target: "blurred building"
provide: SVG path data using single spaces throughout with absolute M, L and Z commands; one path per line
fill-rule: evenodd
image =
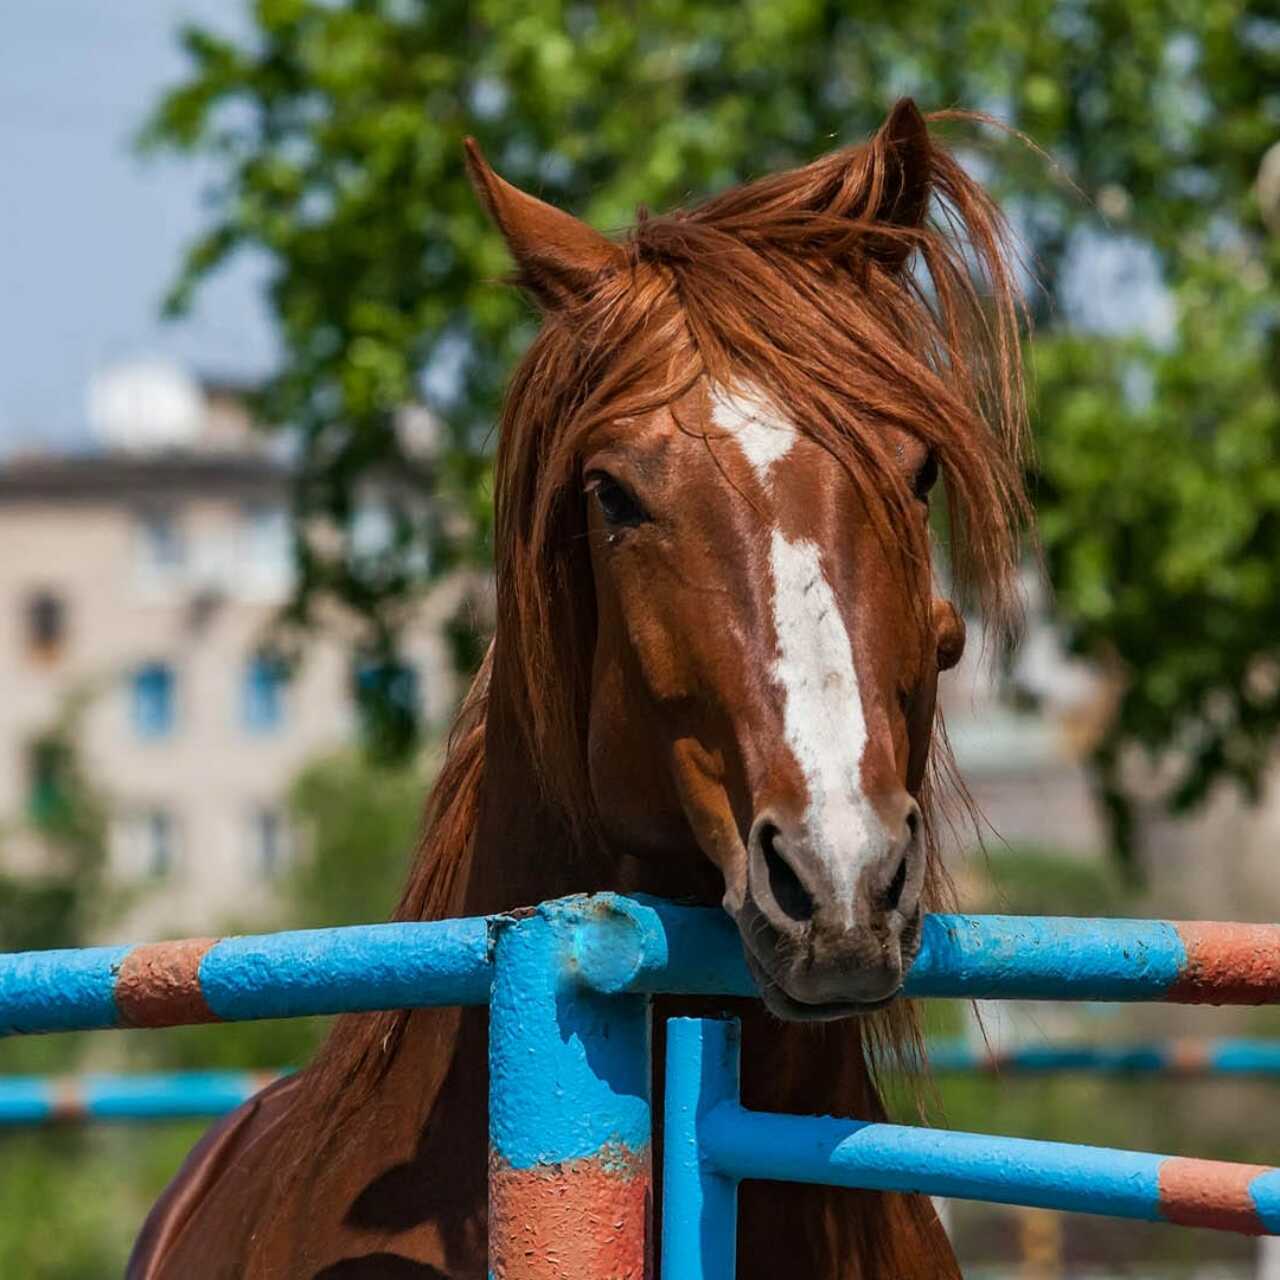
M 428 725 L 446 717 L 455 694 L 443 626 L 456 601 L 448 585 L 426 599 L 418 624 L 408 628 L 403 665 L 392 672 L 353 660 L 352 638 L 338 624 L 311 639 L 292 672 L 270 646 L 271 624 L 293 588 L 293 553 L 287 507 L 288 465 L 253 432 L 235 387 L 196 387 L 174 370 L 132 365 L 95 386 L 90 406 L 102 448 L 80 455 L 11 457 L 0 466 L 0 856 L 11 870 L 35 866 L 47 855 L 25 821 L 50 800 L 51 777 L 34 740 L 81 701 L 75 732 L 86 774 L 109 804 L 109 869 L 114 881 L 141 888 L 128 928 L 144 937 L 196 930 L 252 908 L 290 858 L 296 842 L 285 803 L 288 788 L 306 761 L 354 740 L 360 730 L 361 683 L 378 682 L 414 705 Z M 377 537 L 378 511 L 371 505 L 364 536 Z

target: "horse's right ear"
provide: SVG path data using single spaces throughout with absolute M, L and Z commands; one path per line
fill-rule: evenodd
M 867 211 L 875 224 L 908 232 L 920 230 L 926 222 L 931 194 L 933 169 L 927 123 L 912 98 L 903 98 L 897 102 L 870 144 L 875 193 L 875 205 Z M 909 237 L 888 235 L 880 237 L 872 235 L 868 247 L 890 270 L 901 270 L 911 255 L 915 242 Z
M 504 238 L 517 265 L 519 282 L 545 309 L 554 310 L 571 304 L 588 293 L 604 274 L 623 265 L 626 253 L 619 246 L 576 218 L 524 192 L 499 177 L 488 164 L 474 139 L 467 138 L 464 145 L 469 176 L 484 206 Z

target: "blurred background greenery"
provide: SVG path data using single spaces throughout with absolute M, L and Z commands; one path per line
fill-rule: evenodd
M 1280 720 L 1280 235 L 1280 194 L 1258 176 L 1280 135 L 1280 10 L 1266 0 L 1002 0 L 986 5 L 660 0 L 648 6 L 441 0 L 255 0 L 240 36 L 184 28 L 187 75 L 156 103 L 138 103 L 140 146 L 189 157 L 212 173 L 208 229 L 177 267 L 167 307 L 180 314 L 238 253 L 264 261 L 281 360 L 254 400 L 258 416 L 295 440 L 294 538 L 301 571 L 284 622 L 301 645 L 334 600 L 361 618 L 363 650 L 394 661 L 412 600 L 459 565 L 488 563 L 492 429 L 505 376 L 537 324 L 531 309 L 500 281 L 509 266 L 464 177 L 461 138 L 473 133 L 503 175 L 607 229 L 627 226 L 639 205 L 665 209 L 866 136 L 904 93 L 926 109 L 977 108 L 1029 137 L 1044 154 L 993 127 L 951 123 L 941 130 L 1001 199 L 1025 248 L 1037 460 L 1030 478 L 1056 634 L 1107 679 L 1115 697 L 1088 748 L 1088 778 L 1107 817 L 1109 864 L 1061 856 L 1052 830 L 1039 848 L 998 851 L 965 885 L 971 905 L 1086 915 L 1146 910 L 1158 862 L 1143 840 L 1151 776 L 1133 782 L 1134 756 L 1159 766 L 1155 801 L 1183 811 L 1201 806 L 1221 783 L 1261 796 Z M 5 1275 L 70 1280 L 118 1274 L 135 1227 L 199 1126 L 0 1136 L 0 1257 Z M 298 778 L 291 804 L 311 850 L 282 886 L 274 927 L 377 920 L 395 901 L 435 757 L 395 706 L 373 752 L 320 759 Z M 1262 1087 L 1208 1085 L 984 1079 L 942 1081 L 939 1096 L 948 1121 L 964 1127 L 1244 1159 L 1267 1159 Z M 45 881 L 0 882 L 0 946 L 78 945 L 122 908 L 101 884 L 101 814 L 66 733 L 51 732 L 47 750 L 65 785 L 38 823 L 68 857 Z M 293 1023 L 0 1044 L 0 1071 L 73 1070 L 88 1058 L 129 1069 L 224 1065 L 273 1067 L 303 1059 L 323 1028 Z M 1120 1274 L 1170 1274 L 1185 1261 L 1245 1258 L 1243 1244 L 1130 1229 L 1084 1242 Z M 319 517 L 348 526 L 367 482 L 387 479 L 432 501 L 392 505 L 393 535 L 376 555 L 354 559 L 309 534 Z M 443 445 L 428 469 L 405 445 L 396 417 L 407 403 L 425 403 L 441 426 Z M 1013 1259 L 1009 1230 L 974 1212 L 956 1227 L 973 1256 Z M 472 667 L 480 647 L 465 617 L 454 628 L 456 662 Z M 940 1031 L 957 1030 L 954 1010 L 938 1012 Z
M 284 360 L 262 396 L 262 417 L 303 433 L 296 511 L 345 517 L 369 473 L 413 469 L 393 426 L 398 407 L 423 395 L 448 429 L 436 500 L 416 522 L 401 512 L 396 553 L 359 567 L 302 539 L 297 614 L 330 592 L 363 613 L 378 644 L 390 647 L 413 575 L 405 549 L 421 541 L 427 573 L 488 553 L 487 447 L 504 378 L 536 322 L 525 302 L 494 283 L 508 267 L 501 244 L 478 210 L 463 169 L 461 138 L 473 133 L 504 176 L 604 228 L 626 227 L 641 204 L 664 209 L 866 136 L 904 93 L 929 110 L 958 106 L 990 112 L 1049 154 L 976 127 L 950 131 L 1004 203 L 1025 244 L 1037 330 L 1029 344 L 1040 460 L 1032 482 L 1057 615 L 1074 647 L 1116 670 L 1124 694 L 1092 761 L 1120 859 L 1134 863 L 1136 842 L 1119 760 L 1126 747 L 1189 746 L 1184 773 L 1169 788 L 1170 803 L 1193 806 L 1222 775 L 1255 789 L 1280 715 L 1280 681 L 1275 674 L 1280 532 L 1275 271 L 1280 241 L 1267 233 L 1256 189 L 1263 156 L 1280 136 L 1280 21 L 1270 4 L 1236 0 L 1014 0 L 973 8 L 937 0 L 908 6 L 779 0 L 733 6 L 677 0 L 634 8 L 615 4 L 331 3 L 259 0 L 251 39 L 238 41 L 187 28 L 192 75 L 155 107 L 143 144 L 213 158 L 220 178 L 209 232 L 192 246 L 168 302 L 176 310 L 238 250 L 265 252 Z M 1088 261 L 1126 257 L 1118 296 L 1102 297 Z

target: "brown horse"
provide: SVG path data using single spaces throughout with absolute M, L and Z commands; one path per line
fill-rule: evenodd
M 914 104 L 901 102 L 870 143 L 730 191 L 686 212 L 644 219 L 618 242 L 504 183 L 470 146 L 471 174 L 546 321 L 509 387 L 496 468 L 498 624 L 491 650 L 462 711 L 398 919 L 491 913 L 576 891 L 614 889 L 722 904 L 739 928 L 765 1004 L 743 1002 L 745 1104 L 767 1110 L 882 1115 L 863 1049 L 868 1029 L 899 1045 L 913 1038 L 910 1010 L 890 1004 L 918 945 L 920 917 L 945 895 L 929 813 L 937 673 L 958 661 L 965 635 L 955 608 L 935 596 L 928 533 L 930 487 L 945 476 L 952 571 L 994 618 L 1008 620 L 1022 503 L 1016 313 L 1000 214 L 954 159 L 934 144 Z M 346 1017 L 307 1071 L 261 1095 L 205 1137 L 147 1221 L 128 1273 L 135 1280 L 294 1277 L 358 1280 L 486 1276 L 486 1011 L 438 1010 Z M 934 1280 L 960 1273 L 929 1202 L 919 1197 L 748 1183 L 741 1192 L 740 1275 Z M 669 999 L 657 1013 L 694 1009 L 700 1002 Z

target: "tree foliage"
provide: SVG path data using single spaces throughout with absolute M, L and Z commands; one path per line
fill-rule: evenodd
M 101 923 L 107 910 L 104 877 L 107 849 L 107 819 L 103 799 L 86 775 L 77 745 L 87 695 L 77 693 L 68 699 L 52 723 L 32 737 L 26 748 L 33 776 L 28 811 L 17 838 L 38 843 L 42 852 L 37 870 L 0 871 L 0 951 L 85 945 L 92 925 Z
M 284 886 L 283 898 L 289 903 L 291 928 L 379 922 L 389 917 L 405 882 L 433 770 L 415 763 L 401 767 L 380 767 L 355 754 L 341 754 L 316 761 L 304 770 L 292 789 L 291 806 L 298 826 L 305 836 L 307 847 Z
M 148 1210 L 207 1124 L 197 1120 L 153 1125 L 73 1126 L 66 1131 L 0 1132 L 0 1248 L 4 1276 L 38 1277 L 42 1280 L 92 1280 L 122 1274 L 132 1242 Z M 290 797 L 294 820 L 306 836 L 306 852 L 279 884 L 276 916 L 219 922 L 218 931 L 354 924 L 385 920 L 398 897 L 408 867 L 431 769 L 422 762 L 386 769 L 355 753 L 319 760 L 302 771 Z M 158 1030 L 11 1038 L 0 1043 L 0 1072 L 49 1073 L 105 1068 L 135 1072 L 183 1069 L 279 1069 L 305 1063 L 325 1033 L 329 1018 L 302 1018 Z M 34 919 L 25 933 L 10 936 L 32 946 L 83 944 L 87 939 L 62 927 L 41 934 Z
M 487 445 L 503 378 L 533 329 L 527 306 L 495 282 L 508 266 L 465 181 L 460 140 L 474 133 L 503 175 L 609 229 L 630 222 L 641 203 L 665 208 L 865 135 L 901 93 L 925 106 L 986 108 L 1035 140 L 1051 158 L 970 128 L 961 141 L 1014 213 L 1041 283 L 1031 358 L 1039 374 L 1037 499 L 1061 621 L 1073 647 L 1124 669 L 1131 683 L 1094 763 L 1121 849 L 1130 847 L 1122 760 L 1128 747 L 1193 749 L 1176 799 L 1191 804 L 1225 773 L 1256 789 L 1280 704 L 1264 673 L 1276 653 L 1279 543 L 1270 475 L 1276 450 L 1273 249 L 1264 242 L 1251 189 L 1262 153 L 1280 134 L 1280 16 L 1264 0 L 1008 0 L 996 5 L 837 3 L 832 0 L 660 0 L 646 7 L 477 0 L 255 0 L 245 37 L 187 29 L 190 75 L 158 104 L 144 135 L 152 146 L 214 157 L 220 176 L 207 235 L 192 246 L 170 302 L 177 308 L 233 252 L 265 252 L 284 357 L 262 400 L 265 416 L 302 432 L 298 528 L 322 513 L 347 529 L 372 477 L 435 487 L 431 504 L 402 506 L 390 552 L 371 561 L 304 539 L 298 615 L 318 596 L 337 595 L 368 619 L 375 644 L 391 652 L 405 603 L 429 576 L 488 551 Z M 1172 333 L 1145 347 L 1081 323 L 1067 305 L 1082 253 L 1117 244 L 1151 257 L 1178 313 Z M 397 409 L 420 396 L 440 415 L 446 442 L 427 476 L 396 430 Z
M 1200 805 L 1213 783 L 1229 777 L 1256 800 L 1272 761 L 1280 706 L 1280 395 L 1273 377 L 1269 308 L 1261 307 L 1257 288 L 1241 284 L 1236 263 L 1208 259 L 1188 269 L 1177 290 L 1179 329 L 1169 348 L 1066 336 L 1038 344 L 1036 353 L 1042 400 L 1054 412 L 1041 433 L 1040 530 L 1061 614 L 1076 648 L 1117 669 L 1124 686 L 1117 719 L 1093 760 L 1099 792 L 1112 810 L 1120 850 L 1134 853 L 1123 752 L 1138 747 L 1155 763 L 1172 753 L 1164 797 L 1176 812 Z

